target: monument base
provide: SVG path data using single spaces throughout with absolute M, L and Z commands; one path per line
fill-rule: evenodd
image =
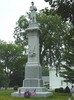
M 17 92 L 13 92 L 11 95 L 15 97 L 26 97 L 25 93 L 28 92 L 30 92 L 30 97 L 44 97 L 45 98 L 53 95 L 53 93 L 52 92 L 48 92 L 48 89 L 44 87 L 22 87 L 18 88 L 18 91 Z

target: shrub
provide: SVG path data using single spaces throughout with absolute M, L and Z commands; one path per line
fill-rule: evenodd
M 64 90 L 65 93 L 70 93 L 70 88 L 67 86 Z
M 18 85 L 14 86 L 14 90 L 18 90 L 18 86 L 16 86 Z
M 65 92 L 64 91 L 64 90 L 61 86 L 59 89 L 60 94 L 61 93 Z
M 61 86 L 60 88 L 56 88 L 55 91 L 56 92 L 63 93 L 64 91 L 64 90 Z
M 59 88 L 57 88 L 56 87 L 55 92 L 59 92 Z

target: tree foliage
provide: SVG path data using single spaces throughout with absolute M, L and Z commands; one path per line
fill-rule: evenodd
M 5 86 L 9 86 L 10 82 L 11 83 L 13 83 L 13 85 L 17 85 L 15 83 L 18 81 L 22 80 L 23 80 L 24 72 L 23 73 L 25 62 L 26 62 L 26 58 L 24 54 L 23 56 L 23 49 L 21 45 L 10 44 L 12 43 L 9 44 L 2 42 L 0 44 L 0 66 L 2 69 L 1 73 L 2 72 L 3 72 L 2 76 L 3 75 L 2 77 L 7 77 L 2 79 L 6 80 L 5 83 L 6 84 L 8 84 Z M 14 80 L 14 78 L 15 76 L 16 78 L 16 80 Z M 11 79 L 13 78 L 13 81 L 11 82 Z M 14 77 L 10 77 L 13 76 L 14 73 Z M 17 78 L 18 76 L 19 78 L 19 80 Z M 20 82 L 16 83 L 19 85 L 18 83 Z M 15 75 L 18 74 L 17 76 Z
M 62 65 L 65 70 L 65 71 L 61 73 L 61 76 L 65 78 L 66 80 L 64 81 L 70 81 L 68 82 L 74 83 L 74 27 L 73 30 L 72 28 L 70 32 L 65 38 L 65 50 L 63 56 L 63 60 L 65 63 L 65 65 Z
M 63 41 L 64 45 L 64 49 L 63 58 L 62 56 L 64 63 L 65 61 L 66 65 L 63 65 L 61 66 L 65 68 L 65 71 L 61 73 L 61 77 L 62 76 L 67 79 L 65 80 L 68 81 L 72 83 L 74 83 L 74 44 L 73 46 L 74 42 L 74 1 L 72 0 L 46 0 L 44 1 L 49 2 L 49 4 L 51 7 L 51 13 L 53 10 L 53 14 L 55 14 L 55 13 L 62 17 L 65 21 L 71 25 L 72 25 L 72 27 L 68 33 L 67 31 L 67 33 L 63 39 L 64 43 Z
M 61 16 L 63 17 L 61 18 L 63 18 L 67 21 L 68 19 L 71 23 L 72 21 L 73 26 L 74 24 L 74 4 L 73 0 L 45 0 L 47 3 L 48 1 L 50 6 L 51 4 L 51 9 L 54 9 L 57 14 Z

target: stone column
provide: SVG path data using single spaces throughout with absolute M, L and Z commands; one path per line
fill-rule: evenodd
M 23 86 L 28 87 L 42 87 L 43 86 L 42 75 L 42 67 L 40 66 L 39 57 L 39 35 L 40 31 L 38 26 L 37 23 L 33 23 L 29 25 L 31 26 L 30 27 L 26 29 L 28 36 L 28 61 L 25 68 L 25 79 L 23 85 Z

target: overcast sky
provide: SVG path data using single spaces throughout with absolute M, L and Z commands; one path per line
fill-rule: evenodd
M 0 0 L 0 39 L 8 42 L 11 41 L 15 40 L 13 38 L 13 36 L 14 28 L 16 24 L 17 21 L 21 15 L 25 15 L 25 13 L 29 11 L 29 7 L 31 6 L 31 2 L 32 0 L 4 0 Z M 45 0 L 33 0 L 34 2 L 36 7 L 37 7 L 38 10 L 40 10 L 46 7 L 49 7 L 49 4 L 45 2 L 43 1 Z

